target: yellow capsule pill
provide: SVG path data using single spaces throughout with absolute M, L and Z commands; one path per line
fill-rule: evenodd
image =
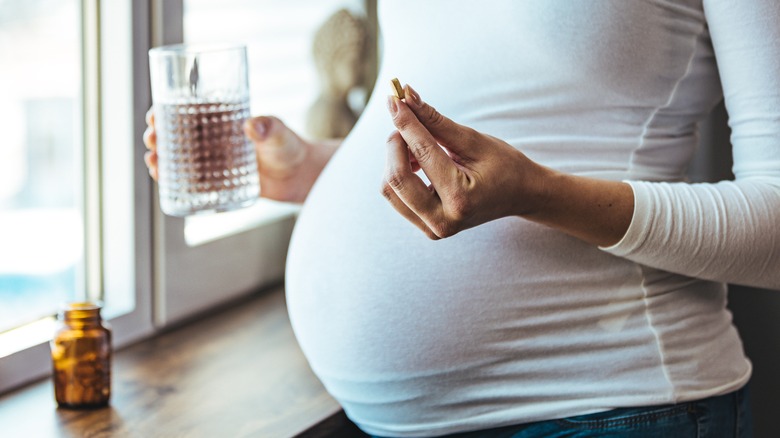
M 405 95 L 404 90 L 401 84 L 397 78 L 393 78 L 392 80 L 391 78 L 391 85 L 395 96 L 400 99 L 404 99 Z

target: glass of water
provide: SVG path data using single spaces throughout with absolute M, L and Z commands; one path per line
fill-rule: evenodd
M 248 71 L 246 48 L 241 45 L 192 45 L 183 44 L 154 48 L 149 51 L 153 107 L 157 140 L 159 196 L 162 212 L 172 216 L 186 216 L 203 212 L 229 211 L 250 205 L 258 199 L 260 191 L 256 157 L 253 145 L 244 135 L 243 124 L 250 117 Z

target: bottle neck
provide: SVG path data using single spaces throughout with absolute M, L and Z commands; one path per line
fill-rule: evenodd
M 98 304 L 90 302 L 79 302 L 75 303 L 69 303 L 62 312 L 61 317 L 65 324 L 74 328 L 95 328 L 100 326 L 101 322 L 101 316 L 100 314 L 101 306 Z

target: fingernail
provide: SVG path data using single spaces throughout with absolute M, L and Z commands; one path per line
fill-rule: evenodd
M 411 105 L 415 107 L 419 107 L 421 104 L 421 100 L 419 94 L 409 85 L 407 85 L 406 95 L 406 99 L 407 103 L 411 103 Z
M 257 119 L 253 121 L 252 125 L 255 132 L 257 136 L 261 139 L 265 137 L 267 130 L 267 124 L 264 119 Z
M 397 99 L 395 96 L 389 95 L 387 101 L 388 110 L 389 110 L 392 115 L 395 115 L 398 111 L 398 106 Z

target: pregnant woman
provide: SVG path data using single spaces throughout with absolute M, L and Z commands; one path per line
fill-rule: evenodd
M 262 197 L 304 203 L 289 249 L 286 282 L 289 311 L 296 337 L 316 374 L 354 422 L 371 435 L 387 437 L 475 436 L 751 436 L 746 387 L 752 371 L 726 305 L 727 283 L 780 288 L 780 4 L 775 0 L 635 0 L 426 1 L 379 1 L 383 53 L 377 91 L 346 140 L 317 143 L 302 139 L 274 117 L 256 117 L 244 127 L 255 144 L 260 165 Z M 735 181 L 701 184 L 686 183 L 685 173 L 697 143 L 697 125 L 724 97 L 732 130 Z M 147 162 L 154 177 L 156 170 L 155 133 L 150 119 Z M 407 81 L 404 100 L 387 96 L 391 77 Z

